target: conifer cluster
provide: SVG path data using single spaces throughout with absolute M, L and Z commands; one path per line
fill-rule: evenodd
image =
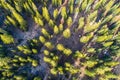
M 3 12 L 5 19 L 3 24 L 0 29 L 0 80 L 104 80 L 119 79 L 119 74 L 115 74 L 114 69 L 119 64 L 118 60 L 120 57 L 120 0 L 0 0 L 0 11 Z M 36 37 L 29 40 L 24 44 L 22 44 L 16 40 L 15 36 L 7 29 L 14 28 L 20 30 L 24 33 L 24 32 L 28 32 L 30 27 L 32 27 L 31 23 L 33 23 L 38 27 L 40 34 Z M 45 69 L 46 70 L 41 70 L 37 68 Z M 43 63 L 46 64 L 44 67 Z

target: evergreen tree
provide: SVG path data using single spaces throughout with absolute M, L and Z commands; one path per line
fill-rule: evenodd
M 0 0 L 0 10 L 1 14 L 0 17 L 3 16 L 5 20 L 0 19 L 5 22 L 0 25 L 0 80 L 30 80 L 28 79 L 35 80 L 74 80 L 110 80 L 119 79 L 119 76 L 117 75 L 118 71 L 116 71 L 116 66 L 120 64 L 118 61 L 120 57 L 120 4 L 119 0 Z

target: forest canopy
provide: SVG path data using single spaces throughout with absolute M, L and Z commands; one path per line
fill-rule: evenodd
M 119 80 L 120 78 L 120 20 L 120 0 L 0 0 L 0 80 Z

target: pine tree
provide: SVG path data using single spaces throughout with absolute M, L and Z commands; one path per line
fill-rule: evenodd
M 85 10 L 87 6 L 87 0 L 84 0 L 81 7 L 83 11 L 84 10 Z
M 17 25 L 16 21 L 12 18 L 9 16 L 7 16 L 7 20 L 14 26 L 16 27 Z
M 40 36 L 39 39 L 41 43 L 45 43 L 46 41 L 46 39 L 42 36 Z
M 61 11 L 61 15 L 65 20 L 67 18 L 67 14 L 66 7 L 62 7 Z
M 66 29 L 63 31 L 63 35 L 65 38 L 69 38 L 71 35 L 70 29 L 66 28 L 68 29 Z
M 36 67 L 37 65 L 38 67 L 38 62 L 35 60 L 32 61 L 32 66 Z
M 14 39 L 11 35 L 5 34 L 1 35 L 0 36 L 0 37 L 3 43 L 5 44 L 9 44 L 14 43 Z
M 63 45 L 62 44 L 58 44 L 57 47 L 57 48 L 59 51 L 63 51 L 65 49 Z
M 26 30 L 26 22 L 21 15 L 20 15 L 15 11 L 11 12 L 13 13 L 13 15 L 19 23 L 20 24 L 20 28 L 23 30 Z
M 58 15 L 58 10 L 56 8 L 53 12 L 53 16 L 55 20 L 56 19 Z
M 57 80 L 61 79 L 70 80 L 82 80 L 89 79 L 93 80 L 97 79 L 100 80 L 104 80 L 119 79 L 114 70 L 116 66 L 120 64 L 117 60 L 119 59 L 120 55 L 120 34 L 119 30 L 120 24 L 120 15 L 119 17 L 120 9 L 120 4 L 118 0 L 13 0 L 0 0 L 0 11 L 2 15 L 0 15 L 5 17 L 5 20 L 3 24 L 0 29 L 0 71 L 1 75 L 0 76 L 0 80 L 26 80 L 30 79 L 37 80 Z M 34 72 L 41 72 L 35 76 Z M 12 25 L 17 28 L 13 29 Z M 43 67 L 43 71 L 39 70 Z M 42 75 L 41 74 L 44 73 L 44 69 L 46 73 Z M 27 21 L 29 25 L 27 27 Z M 26 75 L 27 76 L 23 76 L 23 74 Z
M 72 25 L 72 18 L 70 17 L 68 17 L 67 22 L 68 27 Z
M 42 31 L 40 32 L 42 32 L 44 36 L 49 38 L 50 36 L 48 32 L 43 28 L 42 27 Z
M 50 20 L 50 18 L 48 10 L 46 7 L 43 7 L 42 10 L 43 11 L 42 14 L 44 18 L 48 21 Z
M 54 33 L 57 34 L 59 33 L 59 29 L 55 24 L 54 29 Z

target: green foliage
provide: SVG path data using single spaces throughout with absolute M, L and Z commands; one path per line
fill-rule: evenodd
M 5 34 L 1 35 L 0 36 L 0 37 L 3 43 L 5 44 L 9 44 L 14 43 L 14 39 L 11 35 Z
M 61 14 L 62 17 L 66 19 L 67 17 L 66 7 L 62 7 Z
M 41 80 L 41 78 L 39 77 L 34 77 L 34 80 Z
M 2 75 L 7 77 L 11 77 L 13 74 L 13 72 L 9 71 L 4 71 L 6 72 L 2 72 Z
M 38 53 L 37 49 L 32 49 L 32 51 L 35 55 L 36 54 Z
M 72 18 L 70 17 L 68 17 L 67 21 L 67 25 L 70 26 L 71 26 L 72 22 Z
M 57 0 L 52 0 L 52 4 L 54 5 L 57 5 Z
M 79 29 L 81 29 L 84 25 L 84 17 L 81 17 L 79 20 L 78 25 L 79 23 L 78 28 Z
M 50 36 L 48 32 L 47 33 L 46 29 L 42 28 L 42 31 L 40 32 L 42 32 L 44 36 L 49 38 Z
M 22 9 L 24 8 L 22 8 L 24 1 L 20 0 L 16 0 L 18 1 L 14 1 L 15 7 L 18 12 L 22 12 Z
M 56 47 L 59 51 L 63 51 L 65 49 L 63 45 L 62 44 L 58 44 Z
M 5 1 L 4 1 L 0 3 L 3 3 L 3 6 L 2 7 L 6 10 L 10 11 L 12 13 L 11 16 L 14 16 L 15 19 L 12 18 L 8 16 L 7 16 L 8 21 L 10 21 L 11 24 L 14 26 L 16 26 L 17 23 L 20 25 L 20 29 L 22 29 L 22 30 L 26 30 L 26 25 L 27 25 L 26 22 L 23 17 L 17 11 L 21 12 L 22 9 L 20 8 L 20 6 L 18 6 L 18 4 L 17 4 L 18 2 L 16 2 L 14 1 L 15 7 L 16 7 L 17 11 L 15 9 L 12 5 Z M 20 3 L 20 2 L 19 2 Z
M 112 0 L 108 2 L 105 6 L 105 10 L 108 11 L 109 11 L 114 3 L 115 0 Z
M 103 42 L 107 40 L 110 40 L 108 39 L 113 37 L 111 35 L 107 36 L 108 35 L 104 35 L 102 36 L 98 36 L 96 41 L 99 42 Z
M 83 64 L 86 66 L 89 68 L 90 68 L 94 67 L 97 63 L 97 62 L 93 60 L 88 60 L 90 61 L 87 61 Z
M 25 30 L 26 30 L 26 22 L 20 14 L 19 14 L 15 11 L 12 12 L 13 15 L 16 19 L 20 25 L 20 29 Z
M 59 29 L 55 24 L 54 29 L 54 33 L 57 34 L 59 33 Z
M 50 19 L 49 22 L 49 26 L 52 27 L 54 26 L 54 24 L 53 20 Z
M 18 75 L 14 76 L 14 79 L 19 80 L 26 80 L 25 77 L 24 77 L 21 75 Z
M 84 10 L 85 10 L 87 6 L 87 0 L 84 0 L 81 7 L 83 11 Z
M 41 26 L 43 26 L 44 25 L 42 20 L 38 17 L 34 17 L 35 22 Z
M 111 20 L 113 16 L 111 15 L 110 15 L 105 18 L 104 19 L 102 22 L 102 24 L 104 24 L 110 21 Z
M 48 50 L 44 50 L 44 55 L 49 55 L 49 51 Z
M 1 28 L 0 29 L 0 33 L 5 34 L 9 33 L 8 32 Z
M 20 57 L 17 59 L 21 62 L 27 62 L 27 60 L 25 58 L 21 57 Z
M 42 8 L 43 13 L 42 14 L 44 18 L 48 21 L 50 20 L 48 9 L 45 7 Z
M 69 10 L 70 8 L 70 12 L 72 15 L 73 11 L 73 5 L 70 5 Z
M 120 26 L 120 4 L 118 0 L 13 0 L 0 0 L 0 13 L 1 13 L 0 17 L 0 21 L 2 20 L 5 22 L 0 24 L 0 64 L 0 80 L 26 80 L 30 79 L 35 80 L 44 80 L 42 79 L 51 80 L 57 80 L 61 79 L 70 80 L 82 80 L 87 79 L 96 80 L 94 79 L 103 80 L 107 80 L 116 79 L 119 77 L 114 74 L 114 68 L 120 64 L 117 60 L 120 56 L 120 34 L 119 30 Z M 1 16 L 4 16 L 5 20 L 2 19 Z
M 89 41 L 91 37 L 89 36 L 83 36 L 80 38 L 80 42 L 85 43 L 87 43 Z
M 72 52 L 70 49 L 64 49 L 63 53 L 67 56 L 68 56 L 73 53 Z
M 63 25 L 61 23 L 59 26 L 59 30 L 62 31 L 63 31 Z
M 110 67 L 118 65 L 119 63 L 120 62 L 110 61 L 112 62 L 107 62 L 103 64 L 106 66 L 112 66 Z
M 107 42 L 102 44 L 104 45 L 102 46 L 108 47 L 114 43 L 112 42 Z
M 9 64 L 11 61 L 12 60 L 8 57 L 0 57 L 0 70 L 7 68 L 5 69 L 9 68 L 8 69 L 10 68 Z
M 17 25 L 14 19 L 9 16 L 7 16 L 7 20 L 14 26 L 16 27 Z
M 48 49 L 53 49 L 54 47 L 54 45 L 50 42 L 46 42 L 45 45 Z
M 50 64 L 51 59 L 46 57 L 44 57 L 44 61 L 47 62 L 49 62 Z
M 56 71 L 54 68 L 49 71 L 54 75 L 58 74 L 57 73 L 57 69 Z
M 76 51 L 74 55 L 74 57 L 79 58 L 85 58 L 87 56 L 79 51 Z
M 32 52 L 29 48 L 29 47 L 24 45 L 22 46 L 17 46 L 18 50 L 22 51 L 24 54 L 31 54 Z
M 32 66 L 34 66 L 34 67 L 38 66 L 38 61 L 37 60 L 33 60 L 32 62 Z
M 101 67 L 100 67 L 96 69 L 96 73 L 99 75 L 104 75 L 106 71 L 107 72 L 112 70 L 112 69 L 108 67 L 103 66 Z
M 90 48 L 86 51 L 90 53 L 95 53 L 95 51 L 96 53 L 95 48 Z
M 68 28 L 63 31 L 63 35 L 65 38 L 69 38 L 71 35 L 70 29 Z
M 45 43 L 46 41 L 46 40 L 43 36 L 39 36 L 39 39 L 41 43 Z
M 25 2 L 23 5 L 26 11 L 32 14 L 34 14 L 34 13 L 30 6 L 29 2 Z
M 103 0 L 98 1 L 95 5 L 94 3 L 94 9 L 96 10 L 100 8 L 102 1 Z
M 98 31 L 99 34 L 105 34 L 107 31 L 108 33 L 108 29 L 107 25 L 104 25 L 101 30 Z
M 56 67 L 57 66 L 56 61 L 52 60 L 49 62 L 52 67 Z
M 98 28 L 100 24 L 100 21 L 99 23 L 95 23 L 95 24 L 90 23 L 90 24 L 85 26 L 84 28 L 84 32 L 89 32 L 94 30 Z
M 88 16 L 88 21 L 92 22 L 96 20 L 98 11 L 97 10 L 95 11 Z
M 95 77 L 95 72 L 93 71 L 85 70 L 85 74 L 88 76 L 93 77 Z
M 53 16 L 55 20 L 56 19 L 58 15 L 58 10 L 56 8 L 53 12 Z

